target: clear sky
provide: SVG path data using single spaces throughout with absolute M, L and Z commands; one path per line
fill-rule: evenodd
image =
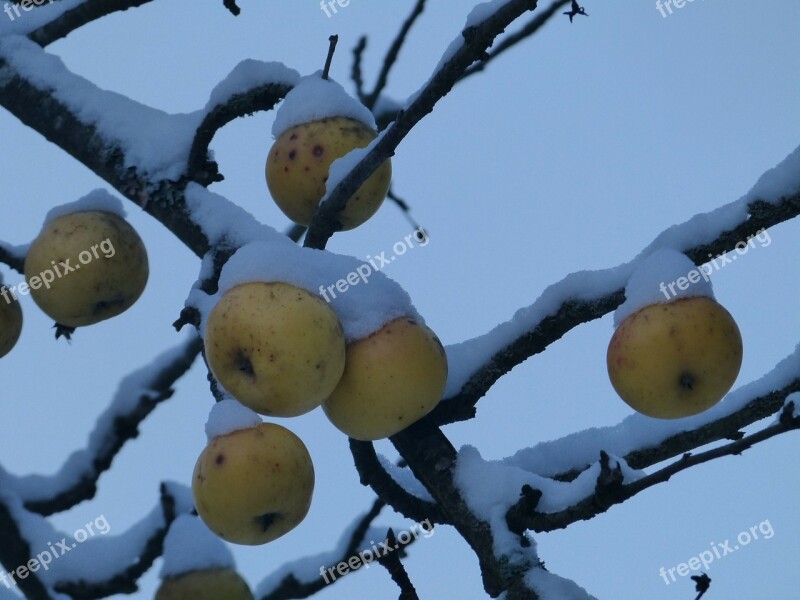
M 395 191 L 407 200 L 432 239 L 384 271 L 407 289 L 416 306 L 445 344 L 476 337 L 533 302 L 545 287 L 574 271 L 611 267 L 631 259 L 664 229 L 741 197 L 761 175 L 800 144 L 800 4 L 792 0 L 694 0 L 664 18 L 649 0 L 584 0 L 590 18 L 559 19 L 454 90 L 402 143 L 393 162 Z M 712 564 L 709 600 L 734 597 L 786 600 L 797 597 L 800 524 L 796 510 L 800 494 L 795 465 L 800 457 L 797 434 L 786 434 L 737 456 L 702 465 L 568 530 L 537 536 L 541 557 L 553 572 L 571 578 L 602 600 L 692 599 L 694 587 L 687 577 L 667 586 L 657 574 L 768 519 L 775 536 L 754 542 Z M 280 61 L 306 75 L 322 67 L 330 34 L 339 33 L 341 43 L 330 74 L 349 88 L 350 50 L 363 32 L 370 35 L 364 70 L 371 85 L 382 55 L 414 2 L 355 0 L 328 18 L 315 1 L 271 2 L 241 1 L 242 15 L 234 19 L 216 0 L 153 3 L 100 20 L 50 47 L 73 70 L 101 86 L 168 112 L 190 112 L 204 106 L 213 87 L 243 58 Z M 81 445 L 122 377 L 180 340 L 171 327 L 198 272 L 200 262 L 161 225 L 126 201 L 129 219 L 145 240 L 151 259 L 151 278 L 143 298 L 123 316 L 78 332 L 72 344 L 52 341 L 51 324 L 27 297 L 23 303 L 25 326 L 18 348 L 0 362 L 3 467 L 17 474 L 54 472 L 70 452 Z M 605 349 L 612 334 L 611 315 L 576 330 L 502 379 L 480 403 L 477 420 L 445 428 L 454 445 L 474 444 L 485 458 L 500 458 L 530 445 L 586 428 L 615 424 L 631 412 L 612 390 L 605 369 Z M 176 396 L 155 411 L 100 482 L 97 497 L 54 519 L 67 532 L 102 514 L 118 534 L 146 513 L 158 499 L 158 483 L 166 478 L 189 484 L 194 461 L 205 443 L 203 425 L 212 402 L 202 368 L 197 366 L 178 383 Z M 714 275 L 716 296 L 738 321 L 746 348 L 738 386 L 759 377 L 796 348 L 800 335 L 799 225 L 792 222 L 771 229 L 771 242 Z M 317 411 L 285 423 L 307 443 L 318 472 L 314 503 L 306 521 L 290 534 L 263 548 L 234 548 L 240 570 L 253 587 L 283 561 L 329 549 L 356 515 L 370 507 L 373 493 L 359 484 L 344 437 Z M 0 241 L 21 244 L 33 240 L 49 207 L 75 199 L 104 182 L 4 111 L 0 111 Z M 232 123 L 211 144 L 226 180 L 211 187 L 279 230 L 289 225 L 270 200 L 262 177 L 273 114 L 264 113 Z M 484 598 L 475 557 L 451 528 L 443 527 L 411 548 L 407 568 L 422 598 Z M 401 102 L 423 84 L 462 25 L 473 1 L 432 2 L 411 34 L 388 84 L 387 94 Z M 388 202 L 366 226 L 334 237 L 328 248 L 362 258 L 388 249 L 412 230 L 400 212 Z M 329 587 L 318 598 L 397 597 L 396 589 L 381 568 L 370 568 Z M 386 510 L 377 523 L 406 529 L 412 523 Z M 158 564 L 144 577 L 141 598 L 152 597 Z M 21 277 L 2 268 L 9 284 Z M 392 457 L 388 442 L 378 447 Z

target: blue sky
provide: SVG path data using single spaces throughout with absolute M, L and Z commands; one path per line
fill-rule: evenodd
M 393 161 L 395 190 L 412 205 L 414 217 L 429 231 L 431 240 L 384 271 L 403 285 L 445 345 L 478 336 L 534 301 L 545 287 L 574 271 L 611 267 L 631 259 L 665 228 L 738 198 L 800 143 L 800 43 L 797 36 L 800 6 L 792 1 L 695 0 L 664 19 L 652 2 L 585 0 L 589 18 L 559 19 L 454 90 L 402 143 Z M 786 565 L 797 561 L 799 485 L 790 468 L 800 457 L 796 434 L 787 434 L 737 456 L 696 467 L 590 521 L 537 537 L 542 558 L 553 572 L 571 578 L 600 599 L 693 598 L 688 577 L 666 586 L 657 570 L 677 564 L 767 519 L 775 537 L 755 542 L 712 565 L 710 598 L 751 597 L 790 600 L 800 580 Z M 331 76 L 348 85 L 352 49 L 361 33 L 370 35 L 364 71 L 370 83 L 388 44 L 414 2 L 383 3 L 354 0 L 329 19 L 315 2 L 270 3 L 242 0 L 243 15 L 235 19 L 217 2 L 157 2 L 98 21 L 50 47 L 70 68 L 100 86 L 169 112 L 188 112 L 203 107 L 211 90 L 241 59 L 278 60 L 306 75 L 322 67 L 330 33 L 341 37 Z M 24 303 L 25 329 L 17 349 L 0 362 L 3 467 L 15 473 L 54 472 L 69 452 L 80 446 L 121 378 L 179 340 L 171 327 L 199 270 L 199 261 L 154 219 L 126 203 L 129 219 L 143 237 L 151 257 L 151 279 L 142 299 L 122 317 L 79 331 L 71 345 L 52 341 L 51 325 L 28 297 Z M 611 315 L 576 330 L 502 379 L 479 404 L 478 419 L 445 429 L 455 446 L 474 444 L 485 458 L 496 458 L 579 429 L 615 424 L 631 412 L 612 390 L 605 371 L 605 351 L 612 332 Z M 97 497 L 54 519 L 68 531 L 103 513 L 116 534 L 144 515 L 157 500 L 158 481 L 169 479 L 189 483 L 193 464 L 204 443 L 203 424 L 212 402 L 202 369 L 198 367 L 178 383 L 176 396 L 157 410 L 101 480 Z M 772 228 L 770 247 L 757 248 L 713 277 L 716 295 L 738 322 L 744 339 L 745 358 L 737 386 L 759 377 L 795 348 L 800 336 L 797 222 Z M 372 493 L 359 484 L 344 438 L 317 412 L 285 423 L 306 441 L 318 472 L 312 513 L 298 529 L 268 547 L 234 549 L 240 570 L 253 586 L 283 561 L 328 549 L 357 514 L 370 506 Z M 34 238 L 49 207 L 76 199 L 104 182 L 4 111 L 0 113 L 0 201 L 7 209 L 0 223 L 0 241 L 22 244 Z M 238 203 L 261 220 L 282 230 L 289 223 L 270 201 L 262 175 L 273 114 L 261 114 L 235 122 L 219 132 L 211 146 L 227 180 L 210 188 Z M 476 559 L 453 530 L 442 526 L 412 549 L 407 568 L 422 598 L 483 598 Z M 401 101 L 422 85 L 461 26 L 473 2 L 432 3 L 413 31 L 388 84 L 387 94 Z M 388 202 L 366 226 L 334 237 L 328 248 L 362 258 L 388 249 L 412 230 L 400 212 Z M 346 578 L 318 596 L 323 599 L 397 596 L 387 575 L 376 567 Z M 157 583 L 154 568 L 143 580 L 142 598 L 151 597 Z M 387 511 L 377 522 L 407 528 L 411 523 Z M 11 284 L 20 276 L 2 269 Z

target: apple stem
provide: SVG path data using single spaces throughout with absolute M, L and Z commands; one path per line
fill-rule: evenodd
M 328 53 L 322 75 L 322 79 L 327 80 L 329 79 L 329 72 L 336 46 L 338 42 L 338 35 L 331 35 L 329 38 L 330 45 L 329 48 Z

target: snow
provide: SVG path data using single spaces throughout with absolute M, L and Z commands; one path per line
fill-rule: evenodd
M 200 332 L 205 330 L 207 318 L 223 294 L 235 286 L 250 282 L 284 282 L 306 290 L 318 296 L 325 291 L 331 307 L 340 319 L 347 342 L 368 336 L 393 319 L 406 316 L 425 322 L 414 307 L 409 296 L 399 284 L 355 257 L 337 254 L 332 252 L 300 247 L 275 229 L 260 223 L 251 215 L 226 199 L 195 184 L 187 186 L 186 199 L 191 217 L 213 244 L 221 244 L 239 248 L 222 269 L 217 293 L 209 296 L 196 286 L 190 293 L 185 306 L 198 308 L 202 317 Z M 350 276 L 353 281 L 360 273 L 365 273 L 344 292 L 330 292 L 327 288 Z M 210 261 L 204 261 L 201 270 L 207 276 Z
M 541 600 L 597 600 L 597 598 L 591 595 L 583 588 L 572 581 L 540 568 L 536 568 L 528 571 L 525 576 L 525 582 L 527 586 L 536 592 Z
M 228 102 L 232 97 L 265 84 L 280 84 L 292 86 L 296 85 L 300 79 L 299 73 L 293 69 L 286 67 L 283 63 L 258 61 L 253 59 L 247 59 L 240 62 L 212 91 L 208 102 L 205 108 L 205 112 L 210 112 L 216 106 Z
M 353 149 L 345 155 L 337 159 L 330 165 L 328 178 L 326 182 L 326 190 L 325 194 L 321 200 L 321 203 L 326 201 L 332 192 L 341 182 L 375 147 L 380 141 L 387 130 L 384 130 L 373 140 L 366 147 Z
M 272 593 L 287 576 L 291 575 L 299 582 L 303 584 L 314 582 L 321 578 L 320 567 L 330 568 L 334 567 L 341 561 L 346 561 L 349 557 L 346 553 L 350 540 L 356 527 L 362 519 L 362 514 L 345 530 L 333 549 L 288 562 L 282 565 L 260 582 L 255 592 L 255 598 L 262 598 Z M 379 527 L 373 526 L 366 530 L 357 547 L 356 557 L 359 550 L 367 550 L 377 542 L 385 540 L 388 527 Z M 362 564 L 366 569 L 371 566 L 368 561 Z M 339 578 L 339 574 L 334 571 L 335 576 Z M 396 527 L 394 531 L 399 531 Z
M 23 476 L 9 476 L 4 485 L 15 492 L 26 502 L 51 498 L 75 485 L 85 477 L 92 477 L 95 471 L 94 460 L 116 437 L 116 420 L 129 414 L 138 407 L 141 397 L 154 397 L 152 387 L 160 378 L 165 366 L 182 359 L 186 352 L 186 346 L 194 342 L 196 335 L 193 331 L 186 339 L 175 347 L 161 354 L 146 366 L 128 375 L 120 381 L 118 388 L 108 407 L 97 419 L 95 427 L 90 434 L 86 448 L 74 451 L 55 474 L 46 476 L 35 474 Z
M 215 87 L 205 108 L 188 113 L 172 114 L 144 105 L 118 93 L 101 89 L 86 79 L 69 71 L 60 58 L 47 52 L 23 35 L 10 34 L 2 35 L 5 30 L 0 25 L 0 58 L 8 65 L 0 70 L 0 82 L 18 74 L 38 89 L 49 92 L 57 100 L 63 104 L 83 123 L 94 126 L 107 144 L 107 151 L 116 146 L 125 153 L 125 168 L 136 168 L 140 174 L 154 181 L 165 179 L 177 181 L 186 170 L 190 150 L 197 129 L 211 109 L 235 95 L 271 83 L 291 85 L 299 80 L 299 74 L 279 64 L 248 60 L 237 65 L 227 77 Z M 34 13 L 43 13 L 52 7 L 42 7 L 25 16 L 26 24 Z M 54 5 L 77 5 L 67 0 L 61 0 Z
M 50 209 L 46 215 L 43 227 L 62 216 L 78 212 L 95 211 L 100 211 L 109 212 L 117 215 L 124 219 L 126 217 L 126 213 L 120 200 L 102 188 L 98 188 L 90 192 L 86 195 L 73 202 L 63 204 Z
M 709 277 L 712 271 L 711 267 L 699 268 L 685 255 L 669 248 L 661 248 L 639 261 L 625 288 L 625 302 L 619 306 L 614 315 L 614 326 L 617 327 L 629 316 L 647 306 L 693 296 L 702 296 L 715 299 Z
M 635 413 L 613 426 L 583 430 L 555 440 L 542 442 L 530 448 L 521 449 L 513 455 L 501 461 L 504 465 L 514 467 L 546 477 L 550 477 L 577 468 L 581 469 L 596 462 L 602 449 L 613 456 L 624 456 L 633 451 L 656 446 L 667 439 L 682 432 L 697 429 L 707 424 L 739 411 L 754 399 L 783 388 L 795 380 L 800 369 L 800 344 L 793 353 L 776 365 L 774 369 L 759 379 L 736 389 L 707 411 L 695 416 L 671 420 L 656 419 Z
M 164 542 L 163 564 L 160 573 L 160 578 L 175 577 L 189 572 L 207 569 L 235 569 L 235 561 L 232 553 L 222 540 L 212 533 L 198 517 L 187 514 L 178 517 L 171 525 Z
M 776 414 L 776 416 L 772 423 L 773 424 L 780 422 L 780 418 L 786 406 L 791 402 L 793 403 L 792 418 L 800 418 L 800 392 L 794 392 L 787 396 L 783 406 Z
M 73 531 L 63 532 L 55 529 L 48 519 L 25 509 L 21 499 L 10 492 L 5 483 L 6 474 L 0 470 L 0 497 L 7 506 L 20 529 L 20 533 L 30 546 L 30 558 L 39 560 L 40 566 L 37 576 L 50 587 L 61 581 L 73 581 L 102 582 L 118 574 L 125 566 L 134 564 L 144 551 L 150 538 L 165 524 L 162 506 L 158 503 L 142 518 L 123 533 L 110 535 L 114 528 L 113 522 L 109 522 L 102 514 L 89 521 L 75 523 Z M 45 552 L 50 555 L 50 562 L 44 568 L 48 558 Z M 59 546 L 59 542 L 66 543 L 66 548 Z M 176 504 L 176 511 L 181 511 Z
M 378 454 L 378 459 L 385 472 L 401 487 L 407 492 L 413 496 L 426 501 L 433 502 L 433 498 L 421 482 L 416 478 L 408 467 L 401 467 L 391 461 L 382 454 Z
M 0 36 L 12 34 L 26 35 L 53 21 L 66 12 L 86 2 L 86 0 L 60 0 L 56 1 L 50 0 L 46 3 L 42 0 L 38 0 L 42 5 L 31 7 L 27 11 L 18 5 L 19 17 L 12 8 L 11 14 L 4 12 L 0 21 Z M 3 5 L 11 4 L 4 0 Z
M 233 399 L 225 399 L 215 404 L 212 408 L 205 426 L 205 430 L 209 443 L 215 438 L 226 435 L 238 430 L 252 428 L 256 427 L 262 424 L 262 420 L 255 412 Z
M 593 301 L 624 288 L 639 263 L 662 248 L 671 248 L 679 253 L 717 239 L 722 232 L 730 230 L 748 219 L 747 205 L 757 196 L 769 202 L 796 193 L 800 187 L 800 146 L 778 165 L 761 176 L 752 190 L 740 198 L 707 213 L 696 215 L 683 223 L 674 225 L 663 232 L 632 261 L 608 269 L 576 272 L 547 287 L 533 303 L 518 310 L 510 320 L 499 324 L 488 332 L 463 342 L 446 346 L 449 370 L 444 402 L 456 395 L 476 372 L 486 365 L 491 358 L 514 341 L 532 330 L 546 318 L 554 314 L 564 302 L 572 300 Z M 680 274 L 687 277 L 688 271 Z
M 332 117 L 346 117 L 359 121 L 377 131 L 377 127 L 372 113 L 357 100 L 348 94 L 341 85 L 333 80 L 322 79 L 320 71 L 312 75 L 302 78 L 292 91 L 288 93 L 276 114 L 272 129 L 272 133 L 275 139 L 289 129 L 297 125 Z
M 760 200 L 773 203 L 777 203 L 781 198 L 800 193 L 800 146 L 793 151 L 780 163 L 775 167 L 767 171 L 761 176 L 753 187 L 744 198 L 745 202 Z

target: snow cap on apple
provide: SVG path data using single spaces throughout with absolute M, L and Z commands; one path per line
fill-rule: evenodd
M 163 564 L 160 573 L 160 578 L 173 577 L 194 571 L 210 569 L 232 569 L 236 567 L 233 555 L 226 545 L 206 527 L 200 518 L 192 515 L 185 514 L 177 517 L 171 525 L 164 541 Z
M 619 306 L 614 314 L 614 328 L 618 327 L 630 315 L 649 305 L 671 302 L 679 298 L 702 296 L 715 299 L 711 283 L 708 276 L 711 270 L 696 266 L 686 255 L 671 248 L 660 248 L 640 261 L 631 275 L 625 289 L 625 301 Z M 676 283 L 681 278 L 689 280 L 689 275 L 694 272 L 698 272 L 684 289 L 680 289 Z
M 120 200 L 102 188 L 97 188 L 75 201 L 56 206 L 49 210 L 45 217 L 42 229 L 58 218 L 67 215 L 79 212 L 100 211 L 114 214 L 124 219 L 126 218 L 126 213 Z
M 424 320 L 415 308 L 408 293 L 397 283 L 379 271 L 374 271 L 369 264 L 354 257 L 297 246 L 285 237 L 274 242 L 256 241 L 239 248 L 221 270 L 217 294 L 209 295 L 195 289 L 187 301 L 187 305 L 197 308 L 203 317 L 200 330 L 205 336 L 208 317 L 216 304 L 228 291 L 242 284 L 253 282 L 283 282 L 305 290 L 317 296 L 329 286 L 334 286 L 335 297 L 328 293 L 329 304 L 341 322 L 346 342 L 364 338 L 377 331 L 388 322 L 401 317 L 411 318 L 423 324 Z M 335 283 L 353 274 L 359 275 L 356 285 L 350 285 L 345 293 L 336 292 Z
M 216 403 L 212 408 L 205 426 L 205 430 L 209 443 L 216 437 L 223 436 L 238 430 L 256 427 L 262 423 L 262 420 L 257 413 L 234 399 L 226 399 Z
M 346 92 L 342 86 L 334 80 L 322 78 L 322 72 L 318 71 L 310 76 L 303 77 L 295 87 L 287 94 L 277 112 L 272 128 L 272 134 L 276 140 L 289 129 L 298 125 L 327 118 L 338 117 L 349 118 L 360 122 L 374 130 L 378 128 L 370 110 Z

